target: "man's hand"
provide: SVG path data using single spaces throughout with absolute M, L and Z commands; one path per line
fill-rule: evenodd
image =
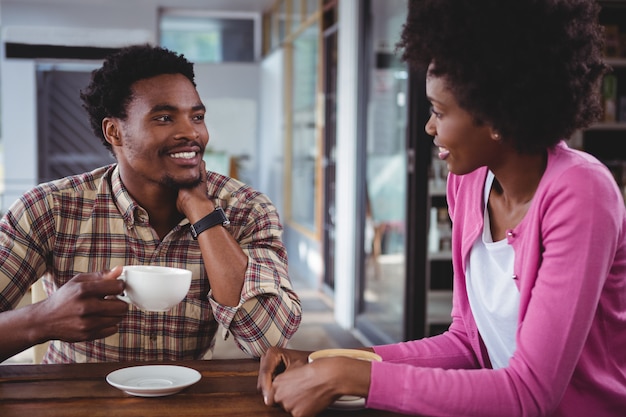
M 214 210 L 215 208 L 214 203 L 208 198 L 207 191 L 207 178 L 206 165 L 204 160 L 202 160 L 199 169 L 199 177 L 200 181 L 192 188 L 183 188 L 179 189 L 176 202 L 177 208 L 178 211 L 183 214 L 193 223 L 197 221 Z
M 117 326 L 127 312 L 129 305 L 115 297 L 124 290 L 124 282 L 117 279 L 123 270 L 120 265 L 111 270 L 94 273 L 83 273 L 77 275 L 43 301 L 33 305 L 35 315 L 40 319 L 39 326 L 45 329 L 40 337 L 41 341 L 56 339 L 70 342 L 87 341 L 105 337 L 115 334 L 118 330 Z
M 248 264 L 248 256 L 242 249 L 239 244 L 226 228 L 220 227 L 213 227 L 203 232 L 197 237 L 206 272 L 212 292 L 212 297 L 217 303 L 227 306 L 234 307 L 238 305 L 241 299 L 245 276 Z M 215 203 L 208 198 L 206 163 L 202 160 L 199 167 L 199 175 L 200 181 L 192 188 L 179 188 L 176 203 L 177 210 L 187 218 L 192 225 L 196 223 L 215 210 Z

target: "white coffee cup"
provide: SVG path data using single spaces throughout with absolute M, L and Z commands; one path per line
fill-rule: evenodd
M 337 357 L 345 357 L 372 362 L 375 361 L 379 362 L 383 359 L 377 354 L 370 351 L 355 349 L 347 349 L 337 348 L 335 349 L 324 349 L 313 352 L 308 356 L 308 362 L 310 363 L 317 359 Z M 362 397 L 350 395 L 343 395 L 332 404 L 330 408 L 343 409 L 356 409 L 364 407 L 365 399 Z
M 191 284 L 192 272 L 188 270 L 179 268 L 161 266 L 141 265 L 135 265 L 133 266 L 124 266 L 122 274 L 117 278 L 126 282 L 126 287 L 123 294 L 116 296 L 121 300 L 134 305 L 141 309 L 151 311 L 167 311 L 182 301 L 188 292 Z

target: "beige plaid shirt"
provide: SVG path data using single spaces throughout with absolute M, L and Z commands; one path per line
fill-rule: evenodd
M 134 202 L 121 183 L 116 164 L 86 173 L 42 184 L 29 191 L 15 202 L 0 222 L 0 312 L 14 308 L 33 283 L 43 275 L 45 291 L 49 294 L 79 273 L 105 270 L 120 265 L 150 264 L 186 268 L 193 272 L 191 288 L 182 303 L 165 313 L 142 311 L 131 305 L 127 315 L 120 324 L 118 333 L 104 339 L 75 343 L 52 341 L 44 359 L 45 363 L 114 361 L 181 360 L 201 358 L 212 352 L 219 323 L 230 333 L 243 351 L 257 358 L 271 345 L 284 346 L 299 326 L 301 315 L 300 301 L 292 289 L 287 270 L 287 256 L 281 239 L 282 228 L 275 208 L 266 196 L 235 180 L 212 172 L 208 173 L 208 193 L 215 203 L 223 207 L 231 222 L 229 230 L 248 256 L 248 265 L 239 305 L 235 307 L 221 306 L 212 297 L 198 242 L 190 236 L 188 219 L 184 219 L 161 240 L 150 225 L 147 212 Z

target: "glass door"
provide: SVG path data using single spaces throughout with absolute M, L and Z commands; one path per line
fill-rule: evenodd
M 365 28 L 372 32 L 364 34 L 369 46 L 369 79 L 366 122 L 365 193 L 366 218 L 364 228 L 364 253 L 356 327 L 373 343 L 389 343 L 404 340 L 405 334 L 406 240 L 407 157 L 406 142 L 407 127 L 408 69 L 395 53 L 395 45 L 398 41 L 407 11 L 407 0 L 371 0 Z

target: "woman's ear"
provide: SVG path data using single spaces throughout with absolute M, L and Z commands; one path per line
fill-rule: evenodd
M 120 132 L 120 129 L 118 125 L 118 120 L 111 118 L 107 117 L 102 120 L 102 128 L 103 134 L 107 142 L 114 146 L 119 146 L 122 144 Z

